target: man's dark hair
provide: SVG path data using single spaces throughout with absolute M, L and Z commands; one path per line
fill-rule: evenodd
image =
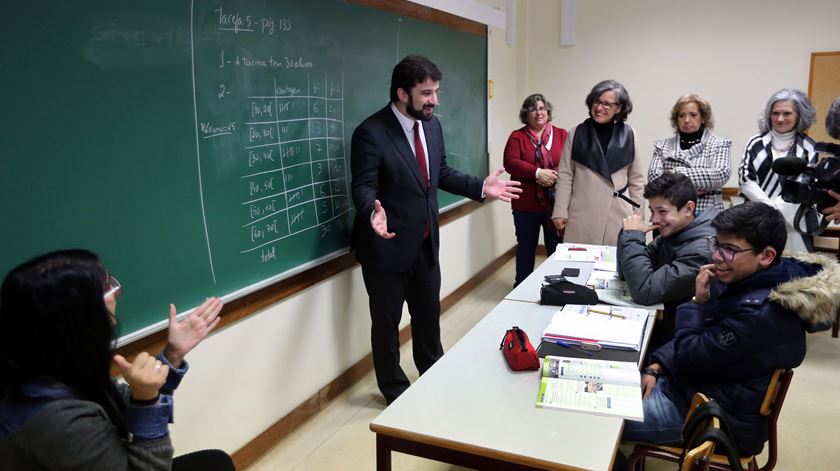
M 394 67 L 392 74 L 390 92 L 390 98 L 392 102 L 399 102 L 397 89 L 400 88 L 409 93 L 412 88 L 430 78 L 434 81 L 438 82 L 442 79 L 443 74 L 433 62 L 424 56 L 416 55 L 408 55 Z
M 748 202 L 732 207 L 723 211 L 716 216 L 712 222 L 712 226 L 717 232 L 738 237 L 747 241 L 753 248 L 753 253 L 758 253 L 768 246 L 773 247 L 777 254 L 773 264 L 778 262 L 785 247 L 787 235 L 784 218 L 781 212 L 768 204 L 757 202 Z
M 679 173 L 668 172 L 647 183 L 644 188 L 644 198 L 649 199 L 656 196 L 663 197 L 679 209 L 681 209 L 690 201 L 697 203 L 698 197 L 696 189 L 689 177 Z

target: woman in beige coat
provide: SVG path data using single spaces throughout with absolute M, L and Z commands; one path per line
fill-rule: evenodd
M 564 145 L 562 156 L 557 169 L 556 196 L 552 219 L 558 230 L 565 230 L 564 242 L 615 246 L 623 219 L 635 212 L 640 214 L 643 201 L 644 169 L 642 162 L 636 158 L 639 153 L 634 130 L 624 122 L 632 109 L 632 103 L 624 87 L 618 81 L 607 80 L 596 84 L 585 100 L 591 117 L 572 129 Z

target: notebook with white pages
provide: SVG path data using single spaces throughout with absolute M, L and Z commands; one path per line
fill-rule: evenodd
M 636 308 L 597 304 L 595 305 L 567 305 L 555 313 L 543 333 L 543 340 L 560 344 L 578 345 L 582 343 L 597 344 L 604 348 L 613 348 L 640 351 L 643 338 L 643 334 L 648 317 L 648 309 Z

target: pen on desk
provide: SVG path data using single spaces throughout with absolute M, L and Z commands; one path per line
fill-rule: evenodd
M 587 251 L 587 249 L 583 247 L 572 247 L 568 248 L 568 251 Z
M 570 348 L 573 346 L 569 343 L 559 339 L 555 339 L 545 338 L 544 340 L 564 347 L 566 348 Z
M 615 314 L 611 312 L 603 311 L 595 309 L 589 308 L 587 312 L 592 313 L 599 314 L 617 318 L 624 319 L 626 318 L 626 316 L 619 314 Z

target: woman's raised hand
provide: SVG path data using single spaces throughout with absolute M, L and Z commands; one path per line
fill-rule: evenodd
M 176 368 L 180 368 L 184 357 L 208 335 L 220 320 L 219 314 L 223 306 L 221 299 L 212 296 L 179 322 L 176 317 L 177 312 L 174 305 L 170 304 L 168 336 L 168 343 L 164 350 L 165 358 Z

